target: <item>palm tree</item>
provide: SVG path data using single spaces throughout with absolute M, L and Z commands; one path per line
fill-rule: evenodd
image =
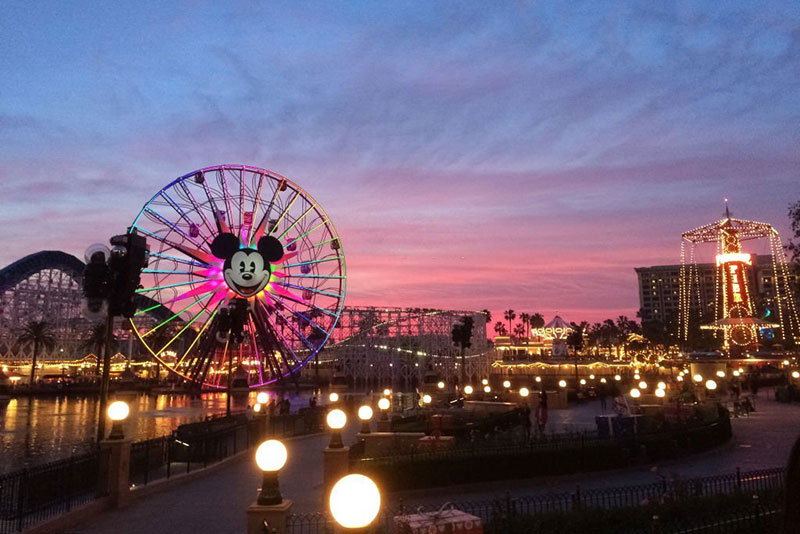
M 513 333 L 514 337 L 516 338 L 518 342 L 525 336 L 526 329 L 524 325 L 522 323 L 518 323 L 514 326 Z
M 512 330 L 512 321 L 516 318 L 516 314 L 513 309 L 509 309 L 504 312 L 504 319 L 508 321 L 508 331 L 511 332 Z
M 102 357 L 102 351 L 106 341 L 106 326 L 104 322 L 100 322 L 93 325 L 87 336 L 82 342 L 80 347 L 81 349 L 94 352 L 97 359 L 96 368 L 96 374 L 99 376 Z M 116 344 L 116 338 L 115 335 L 112 339 L 112 351 Z
M 520 314 L 520 319 L 522 323 L 523 328 L 526 332 L 528 331 L 527 326 L 529 326 L 531 317 L 530 314 L 524 312 Z
M 541 328 L 545 326 L 545 321 L 543 315 L 537 312 L 530 315 L 529 320 L 532 328 Z
M 501 321 L 497 321 L 494 326 L 494 329 L 498 336 L 505 336 L 507 333 L 506 327 Z
M 56 341 L 49 324 L 45 321 L 29 321 L 18 333 L 16 341 L 19 344 L 24 344 L 33 343 L 33 354 L 30 377 L 30 387 L 32 388 L 34 384 L 37 361 L 40 349 L 52 350 L 55 345 Z
M 480 311 L 485 315 L 487 324 L 491 322 L 492 315 L 489 309 L 484 309 Z

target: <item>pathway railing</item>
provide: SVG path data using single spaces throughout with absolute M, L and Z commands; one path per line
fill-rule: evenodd
M 274 416 L 270 418 L 243 419 L 221 426 L 219 418 L 213 422 L 218 429 L 206 432 L 198 431 L 186 435 L 176 432 L 171 435 L 133 443 L 130 450 L 129 479 L 131 489 L 209 466 L 250 448 L 268 437 L 290 437 L 323 431 L 323 410 L 302 409 L 300 413 Z M 89 453 L 55 461 L 50 463 L 0 475 L 0 534 L 17 533 L 44 520 L 55 517 L 94 500 L 105 496 L 106 483 L 104 475 L 108 451 L 96 450 Z
M 490 499 L 452 502 L 454 508 L 481 518 L 487 534 L 527 534 L 534 525 L 539 534 L 553 534 L 563 532 L 555 527 L 559 522 L 560 514 L 579 514 L 593 510 L 656 510 L 664 506 L 679 506 L 683 503 L 697 503 L 697 499 L 712 499 L 729 496 L 746 504 L 718 518 L 707 514 L 664 525 L 657 515 L 648 517 L 635 533 L 679 533 L 745 532 L 745 527 L 755 525 L 775 525 L 780 515 L 776 511 L 785 480 L 785 468 L 772 469 L 743 472 L 737 469 L 735 473 L 682 480 L 664 480 L 650 484 L 586 490 L 577 485 L 573 492 L 538 495 L 508 496 Z M 287 533 L 292 534 L 327 534 L 333 531 L 333 521 L 328 513 L 292 514 L 287 519 Z M 401 532 L 394 523 L 394 517 L 405 514 L 438 511 L 440 507 L 427 504 L 400 504 L 384 509 L 372 529 L 373 534 L 393 534 Z M 753 495 L 761 495 L 765 504 L 751 505 Z M 768 531 L 750 529 L 749 534 Z M 630 532 L 623 529 L 615 532 Z
M 20 532 L 29 526 L 53 516 L 65 513 L 76 507 L 102 496 L 102 486 L 99 482 L 99 474 L 105 459 L 105 453 L 98 450 L 93 452 L 13 472 L 0 475 L 0 534 Z

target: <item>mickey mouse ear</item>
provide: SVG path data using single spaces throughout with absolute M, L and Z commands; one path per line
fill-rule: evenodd
M 226 259 L 234 254 L 239 248 L 239 238 L 230 233 L 221 233 L 215 237 L 210 246 L 211 251 L 214 256 L 220 259 Z
M 274 262 L 280 260 L 284 254 L 284 250 L 282 245 L 279 240 L 272 236 L 265 236 L 260 238 L 257 244 L 257 250 L 267 261 Z

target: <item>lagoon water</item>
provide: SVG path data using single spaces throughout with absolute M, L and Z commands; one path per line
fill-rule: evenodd
M 0 474 L 28 466 L 41 464 L 91 450 L 95 443 L 99 399 L 92 397 L 64 396 L 60 397 L 18 397 L 0 405 Z M 117 397 L 127 401 L 131 407 L 131 413 L 125 424 L 125 433 L 135 441 L 168 435 L 181 424 L 202 420 L 208 416 L 224 414 L 226 409 L 226 399 L 223 393 L 204 394 L 199 398 L 193 398 L 188 395 L 152 395 L 131 393 L 124 397 Z M 300 407 L 308 405 L 309 391 L 298 394 L 287 394 L 294 412 Z M 255 402 L 255 392 L 246 398 L 233 399 L 232 411 L 242 411 Z

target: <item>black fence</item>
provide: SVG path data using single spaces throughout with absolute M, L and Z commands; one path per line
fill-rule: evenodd
M 131 449 L 129 477 L 131 488 L 202 468 L 243 451 L 270 437 L 287 437 L 322 432 L 324 413 L 322 409 L 301 409 L 300 413 L 257 418 L 249 420 L 245 417 L 219 418 L 185 426 L 169 436 L 133 443 Z M 10 473 L 0 475 L 0 534 L 17 533 L 46 519 L 57 516 L 105 495 L 104 466 L 108 466 L 107 451 L 97 450 L 93 452 Z
M 572 492 L 545 495 L 513 496 L 477 501 L 454 501 L 451 507 L 481 518 L 485 534 L 526 534 L 530 532 L 553 534 L 572 532 L 601 532 L 604 524 L 609 524 L 609 532 L 656 533 L 681 533 L 746 532 L 750 534 L 770 531 L 761 529 L 766 525 L 776 526 L 780 514 L 776 512 L 784 485 L 785 469 L 771 469 L 730 474 L 682 480 L 664 480 L 651 484 L 583 491 L 579 486 Z M 333 521 L 327 513 L 292 514 L 286 523 L 289 534 L 328 534 L 333 532 Z M 428 505 L 401 504 L 382 511 L 371 532 L 385 534 L 398 534 L 403 532 L 395 523 L 395 517 L 412 513 L 435 512 L 441 508 Z
M 232 456 L 257 444 L 264 439 L 276 437 L 289 437 L 317 433 L 323 430 L 324 411 L 320 409 L 303 409 L 297 414 L 276 415 L 271 417 L 257 417 L 251 420 L 244 418 L 225 418 L 189 425 L 169 436 L 138 442 L 132 445 L 130 461 L 130 483 L 132 487 L 142 486 L 154 481 L 202 468 Z
M 105 462 L 105 452 L 95 451 L 90 453 L 6 474 L 0 475 L 0 534 L 20 532 L 29 526 L 53 516 L 59 515 L 103 495 L 104 490 L 99 477 L 101 467 Z
M 730 422 L 727 415 L 712 423 L 686 425 L 664 432 L 619 438 L 601 438 L 594 434 L 565 436 L 561 439 L 535 440 L 505 444 L 485 442 L 466 443 L 451 449 L 427 452 L 416 452 L 383 456 L 352 458 L 351 464 L 354 471 L 368 474 L 389 491 L 397 491 L 499 480 L 563 474 L 625 467 L 636 461 L 652 462 L 677 457 L 688 452 L 697 452 L 725 443 L 731 436 Z

